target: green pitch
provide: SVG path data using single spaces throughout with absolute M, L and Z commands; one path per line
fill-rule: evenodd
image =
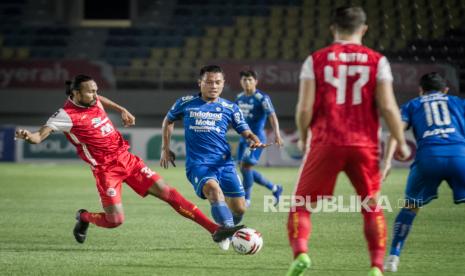
M 168 205 L 154 198 L 141 199 L 126 186 L 122 192 L 126 215 L 126 223 L 115 229 L 102 229 L 91 225 L 86 244 L 77 244 L 72 235 L 75 211 L 81 207 L 95 212 L 101 209 L 90 169 L 82 164 L 57 165 L 47 164 L 0 164 L 0 275 L 7 275 L 249 275 L 284 275 L 291 261 L 291 251 L 288 245 L 286 230 L 287 213 L 263 213 L 263 196 L 270 193 L 261 187 L 255 186 L 252 205 L 244 220 L 245 224 L 262 232 L 264 239 L 264 249 L 255 256 L 240 256 L 231 249 L 226 252 L 220 250 L 212 241 L 208 233 L 193 223 L 176 214 Z M 440 188 L 440 197 L 422 210 L 416 220 L 402 256 L 398 273 L 391 275 L 465 275 L 464 261 L 465 257 L 465 217 L 464 206 L 454 205 L 447 184 Z M 310 254 L 313 264 L 307 275 L 366 275 L 369 269 L 368 255 L 362 231 L 362 216 L 357 213 L 325 213 L 313 215 L 313 234 L 310 241 Z M 196 197 L 185 177 L 183 168 L 164 170 L 151 164 L 171 184 L 206 213 L 210 215 L 208 204 Z M 395 212 L 387 214 L 389 237 L 391 233 L 393 220 L 398 210 L 397 199 L 401 198 L 407 170 L 396 170 L 383 187 L 383 193 L 388 196 Z M 261 168 L 265 175 L 277 183 L 284 184 L 284 194 L 291 194 L 298 170 L 294 168 Z M 336 194 L 351 194 L 352 190 L 345 177 L 340 177 Z

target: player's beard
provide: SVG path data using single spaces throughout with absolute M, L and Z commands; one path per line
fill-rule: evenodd
M 81 101 L 79 101 L 79 105 L 86 107 L 90 107 L 94 105 L 95 105 L 96 101 L 95 99 L 90 102 L 88 103 L 85 103 Z

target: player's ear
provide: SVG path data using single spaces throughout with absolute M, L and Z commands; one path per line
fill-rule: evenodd
M 442 93 L 447 94 L 449 90 L 449 87 L 445 87 L 442 91 Z
M 333 24 L 331 25 L 330 26 L 330 30 L 333 36 L 335 36 L 337 31 L 335 25 Z
M 419 95 L 423 95 L 424 93 L 424 91 L 422 87 L 420 86 L 418 90 L 419 91 Z
M 201 81 L 202 80 L 198 79 L 198 86 L 201 87 Z
M 368 30 L 368 25 L 365 24 L 361 26 L 361 30 L 362 28 L 361 32 L 362 36 L 364 36 Z

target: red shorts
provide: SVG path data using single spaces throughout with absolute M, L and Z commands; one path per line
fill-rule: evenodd
M 313 202 L 317 200 L 319 196 L 332 196 L 337 178 L 338 174 L 342 171 L 346 173 L 355 189 L 357 194 L 362 197 L 362 201 L 366 197 L 373 197 L 380 190 L 380 180 L 379 157 L 378 149 L 374 148 L 326 146 L 313 146 L 305 158 L 300 169 L 300 173 L 295 193 L 296 196 L 310 196 L 310 201 Z
M 148 189 L 157 181 L 162 177 L 147 167 L 141 158 L 128 152 L 126 152 L 118 156 L 118 158 L 109 164 L 93 167 L 93 173 L 96 180 L 96 184 L 101 200 L 103 207 L 107 207 L 113 205 L 121 203 L 121 197 L 122 183 L 123 181 L 129 185 L 135 192 L 143 197 L 147 196 Z

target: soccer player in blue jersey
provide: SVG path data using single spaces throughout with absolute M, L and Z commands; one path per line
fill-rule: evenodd
M 193 186 L 196 193 L 200 198 L 209 200 L 213 219 L 219 224 L 226 227 L 235 227 L 241 220 L 246 208 L 243 186 L 236 171 L 235 164 L 232 158 L 231 150 L 226 138 L 226 134 L 230 126 L 249 142 L 249 146 L 253 149 L 264 147 L 257 136 L 253 134 L 245 120 L 241 111 L 236 104 L 220 97 L 223 90 L 225 81 L 223 71 L 218 65 L 204 66 L 200 71 L 200 78 L 198 82 L 200 89 L 200 93 L 179 98 L 168 112 L 163 122 L 162 130 L 163 136 L 162 151 L 160 161 L 161 167 L 168 168 L 170 162 L 175 162 L 170 152 L 170 139 L 175 121 L 183 119 L 186 147 L 186 176 Z M 229 248 L 229 239 L 220 242 L 220 247 L 226 250 Z M 242 226 L 236 226 L 239 230 Z
M 454 201 L 456 204 L 465 203 L 465 100 L 455 96 L 447 95 L 448 88 L 445 80 L 438 74 L 433 72 L 422 76 L 420 80 L 420 96 L 409 101 L 401 107 L 402 120 L 406 129 L 412 128 L 417 144 L 417 153 L 409 174 L 405 194 L 406 204 L 396 217 L 390 252 L 384 266 L 385 271 L 397 272 L 400 254 L 413 222 L 421 207 L 437 197 L 437 189 L 443 180 L 447 181 L 453 192 Z M 389 172 L 396 142 L 391 138 L 387 145 L 383 178 L 385 178 Z
M 276 144 L 282 147 L 283 143 L 280 133 L 279 122 L 270 98 L 267 94 L 257 89 L 257 75 L 255 71 L 249 70 L 240 72 L 240 81 L 243 91 L 237 95 L 235 102 L 240 108 L 246 121 L 251 129 L 259 138 L 262 141 L 266 141 L 265 130 L 264 130 L 267 118 L 273 129 Z M 248 206 L 250 203 L 250 199 L 253 183 L 255 182 L 269 189 L 275 198 L 275 204 L 277 204 L 283 189 L 282 185 L 276 185 L 261 175 L 258 171 L 253 168 L 258 162 L 262 153 L 262 149 L 250 150 L 248 143 L 245 138 L 241 138 L 238 148 L 237 155 L 237 159 L 240 163 L 240 168 L 243 178 L 243 184 L 245 191 L 245 198 Z

